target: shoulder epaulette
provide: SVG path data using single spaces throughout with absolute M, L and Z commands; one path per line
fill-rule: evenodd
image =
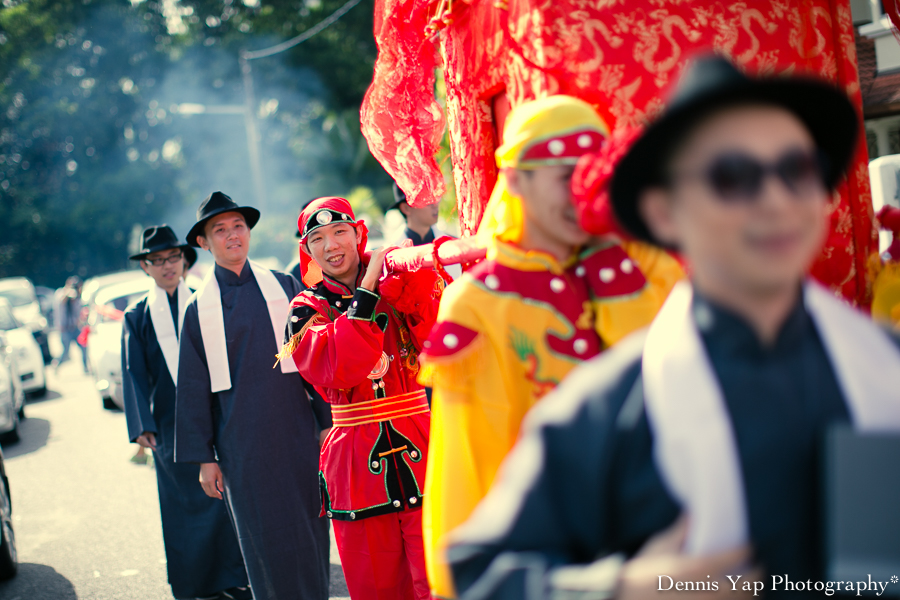
M 647 282 L 637 263 L 617 243 L 603 248 L 597 249 L 582 256 L 579 267 L 584 269 L 591 293 L 596 298 L 601 300 L 638 294 L 643 290 Z

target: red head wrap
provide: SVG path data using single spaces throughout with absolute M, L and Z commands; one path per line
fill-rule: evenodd
M 298 230 L 301 235 L 299 253 L 303 283 L 309 286 L 314 285 L 322 280 L 322 272 L 319 266 L 302 248 L 311 232 L 323 226 L 344 223 L 352 226 L 362 233 L 357 248 L 362 261 L 367 242 L 367 228 L 363 220 L 357 221 L 350 204 L 346 199 L 337 197 L 324 197 L 312 201 L 301 212 L 298 219 Z

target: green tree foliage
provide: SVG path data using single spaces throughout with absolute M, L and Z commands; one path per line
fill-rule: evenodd
M 154 86 L 162 67 L 160 58 L 146 51 L 160 31 L 160 20 L 151 12 L 133 9 L 130 5 L 110 2 L 101 7 L 74 0 L 37 0 L 12 4 L 0 11 L 0 73 L 6 74 L 0 84 L 0 219 L 5 228 L 0 240 L 0 275 L 39 274 L 35 279 L 59 282 L 67 273 L 106 270 L 123 265 L 121 254 L 126 245 L 129 224 L 152 215 L 156 199 L 170 196 L 171 176 L 159 162 L 147 158 L 152 141 L 149 135 L 130 128 L 135 116 L 145 109 L 141 91 Z
M 167 221 L 184 235 L 201 199 L 219 188 L 244 203 L 254 203 L 245 120 L 239 112 L 246 99 L 238 58 L 241 52 L 271 46 L 310 28 L 342 5 L 345 0 L 1 0 L 0 5 L 0 193 L 0 277 L 25 274 L 37 282 L 57 286 L 72 272 L 88 276 L 128 266 L 129 245 L 141 227 Z M 264 217 L 254 234 L 256 255 L 273 254 L 286 261 L 293 255 L 292 226 L 301 203 L 312 196 L 348 194 L 361 186 L 372 190 L 382 207 L 390 201 L 390 179 L 372 158 L 359 131 L 358 109 L 371 77 L 376 51 L 372 33 L 372 0 L 366 0 L 319 35 L 285 53 L 251 62 L 254 97 L 252 108 L 259 131 L 266 195 Z M 187 104 L 224 108 L 233 114 L 184 114 L 179 108 Z

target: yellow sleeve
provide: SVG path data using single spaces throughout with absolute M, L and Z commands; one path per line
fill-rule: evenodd
M 432 393 L 432 422 L 429 450 L 422 521 L 427 573 L 432 592 L 441 598 L 455 598 L 455 592 L 452 580 L 444 555 L 446 544 L 444 540 L 447 534 L 466 520 L 485 492 L 481 487 L 477 473 L 477 465 L 471 431 L 467 425 L 468 401 L 465 393 L 436 389 Z
M 873 298 L 871 306 L 871 314 L 874 320 L 896 327 L 900 321 L 900 263 L 887 262 L 878 274 L 873 283 Z
M 611 346 L 629 334 L 649 325 L 655 317 L 674 285 L 686 275 L 679 263 L 666 252 L 658 248 L 642 242 L 623 242 L 622 247 L 632 260 L 639 266 L 647 283 L 644 289 L 634 296 L 594 301 L 595 319 L 595 329 L 606 345 Z
M 431 423 L 422 523 L 427 572 L 432 591 L 438 598 L 455 598 L 452 579 L 444 556 L 446 535 L 465 521 L 489 489 L 497 468 L 511 443 L 508 432 L 509 410 L 502 388 L 499 362 L 480 323 L 477 309 L 472 305 L 471 296 L 455 298 L 453 292 L 454 283 L 446 289 L 452 293 L 442 299 L 438 322 L 449 321 L 480 332 L 475 340 L 457 354 L 434 361 L 425 358 L 424 364 L 433 384 Z

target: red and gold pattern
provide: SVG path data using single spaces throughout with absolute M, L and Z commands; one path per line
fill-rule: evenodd
M 730 57 L 747 72 L 765 74 L 812 74 L 836 83 L 861 107 L 852 19 L 848 0 L 511 0 L 501 4 L 492 0 L 457 0 L 443 4 L 435 0 L 378 0 L 375 19 L 394 24 L 375 28 L 381 53 L 376 67 L 392 77 L 375 77 L 363 126 L 368 139 L 382 142 L 372 152 L 397 180 L 416 179 L 424 192 L 410 200 L 413 206 L 429 203 L 444 191 L 430 153 L 415 159 L 391 160 L 391 156 L 409 157 L 408 147 L 425 148 L 442 133 L 444 122 L 435 115 L 431 87 L 435 46 L 440 47 L 447 92 L 447 118 L 462 232 L 475 232 L 498 175 L 493 154 L 501 139 L 503 112 L 497 108 L 507 100 L 514 108 L 525 101 L 553 94 L 566 94 L 582 98 L 599 109 L 609 106 L 610 122 L 619 127 L 644 123 L 663 108 L 664 91 L 677 79 L 689 55 L 710 49 Z M 861 305 L 871 298 L 865 272 L 866 258 L 875 248 L 877 234 L 872 219 L 865 140 L 861 138 L 853 167 L 835 196 L 831 233 L 812 274 L 843 296 Z M 438 39 L 417 25 L 433 17 L 441 5 L 448 18 L 438 14 L 433 26 L 441 31 Z

